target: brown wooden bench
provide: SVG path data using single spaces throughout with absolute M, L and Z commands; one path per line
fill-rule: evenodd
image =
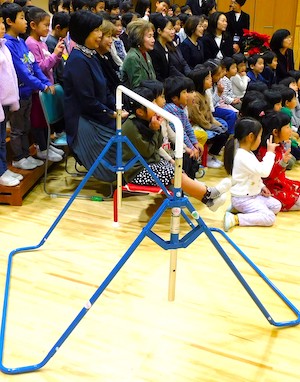
M 22 174 L 24 178 L 18 186 L 10 187 L 0 185 L 0 203 L 8 204 L 14 206 L 22 206 L 23 199 L 26 194 L 31 190 L 38 181 L 44 174 L 45 169 L 44 165 L 36 168 L 32 170 L 25 170 L 17 169 L 13 167 L 8 163 L 8 168 L 13 171 Z M 7 157 L 9 161 L 11 157 L 11 152 L 9 142 L 10 140 L 9 135 L 6 139 L 7 147 Z M 34 146 L 31 146 L 30 151 L 30 155 L 35 155 L 35 150 Z M 49 162 L 49 166 L 53 163 Z

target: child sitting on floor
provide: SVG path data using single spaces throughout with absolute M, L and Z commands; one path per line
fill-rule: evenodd
M 251 79 L 247 76 L 246 69 L 246 63 L 247 61 L 245 56 L 241 53 L 237 53 L 232 56 L 237 66 L 237 72 L 231 79 L 233 93 L 234 93 L 241 101 L 244 96 L 246 92 L 248 84 L 249 80 Z
M 291 155 L 290 150 L 287 145 L 289 142 L 291 135 L 290 120 L 289 116 L 281 112 L 271 112 L 262 118 L 263 131 L 262 142 L 257 155 L 259 160 L 263 158 L 267 150 L 266 143 L 267 137 L 272 134 L 274 138 L 274 143 L 278 144 L 275 151 L 275 161 L 269 176 L 263 179 L 264 183 L 274 197 L 281 202 L 282 206 L 281 211 L 300 210 L 300 182 L 295 180 L 288 179 L 285 174 L 286 169 Z
M 196 90 L 194 104 L 189 107 L 189 114 L 191 123 L 205 129 L 208 137 L 208 144 L 209 146 L 207 162 L 207 166 L 213 168 L 219 168 L 224 164 L 215 157 L 219 155 L 221 150 L 225 143 L 228 137 L 228 127 L 226 122 L 220 118 L 214 117 L 211 111 L 210 103 L 206 91 L 212 87 L 212 77 L 210 71 L 205 66 L 197 66 L 189 75 L 195 85 Z
M 291 136 L 290 141 L 291 139 L 291 154 L 297 159 L 295 160 L 300 160 L 300 148 L 297 140 L 299 137 L 299 133 L 298 128 L 292 125 L 293 110 L 294 110 L 297 104 L 296 93 L 293 89 L 287 87 L 281 91 L 282 101 L 282 105 L 281 112 L 286 114 L 290 117 Z
M 110 16 L 110 21 L 114 24 L 115 28 L 113 34 L 113 39 L 111 47 L 111 54 L 114 61 L 118 67 L 120 72 L 122 68 L 123 63 L 127 53 L 123 42 L 120 38 L 120 34 L 121 34 L 123 28 L 121 20 L 119 16 L 113 15 Z
M 165 186 L 170 186 L 173 182 L 175 171 L 174 165 L 168 161 L 161 158 L 159 152 L 163 140 L 161 132 L 161 118 L 156 115 L 151 109 L 145 107 L 133 99 L 132 106 L 133 112 L 124 123 L 122 127 L 122 134 L 128 137 L 132 143 L 146 161 L 151 169 Z M 216 187 L 208 187 L 201 183 L 190 178 L 184 172 L 182 175 L 182 190 L 189 195 L 203 202 L 209 208 L 215 212 L 226 200 L 226 192 L 229 188 L 231 183 L 230 179 L 225 178 Z M 149 186 L 157 186 L 156 182 L 146 168 L 140 162 L 136 162 L 133 166 L 124 173 L 125 180 L 132 183 Z M 154 97 L 153 92 L 148 88 L 140 87 L 133 89 L 135 93 L 152 102 L 154 101 Z M 127 163 L 135 156 L 127 145 L 123 145 L 123 161 Z
M 262 75 L 262 73 L 264 69 L 264 60 L 262 56 L 258 54 L 254 54 L 254 55 L 249 57 L 248 60 L 248 66 L 249 68 L 247 74 L 250 80 L 250 82 L 255 82 L 259 81 L 265 83 L 267 83 Z
M 184 142 L 186 145 L 186 151 L 184 159 L 184 169 L 190 178 L 194 179 L 199 166 L 197 162 L 200 158 L 202 151 L 194 132 L 193 128 L 190 122 L 186 113 L 186 107 L 188 103 L 188 95 L 187 88 L 188 84 L 184 77 L 168 77 L 164 84 L 166 102 L 168 103 L 163 108 L 180 119 L 182 123 L 184 132 Z M 191 164 L 187 164 L 189 158 L 194 160 L 195 166 Z M 170 123 L 171 128 L 174 130 L 174 125 Z
M 276 70 L 278 63 L 277 55 L 273 52 L 271 51 L 267 51 L 263 54 L 264 64 L 264 69 L 262 73 L 261 74 L 269 88 L 273 85 L 277 83 L 276 72 Z
M 163 137 L 163 141 L 162 146 L 159 150 L 160 156 L 164 159 L 174 164 L 174 153 L 176 137 L 176 134 L 170 126 L 169 122 L 165 120 L 162 120 L 161 127 L 161 132 Z M 141 82 L 141 86 L 149 88 L 153 92 L 154 96 L 154 103 L 158 105 L 159 107 L 164 108 L 165 104 L 166 104 L 163 85 L 160 81 L 154 80 L 146 80 Z M 183 155 L 183 169 L 186 174 L 191 178 L 195 178 L 196 174 L 199 169 L 199 162 L 186 153 L 186 145 L 184 142 L 183 147 L 184 152 Z M 203 145 L 201 148 L 201 154 L 203 151 Z
M 262 131 L 262 125 L 256 119 L 248 117 L 243 117 L 237 123 L 235 129 L 235 134 L 226 144 L 224 154 L 224 163 L 227 172 L 232 175 L 231 199 L 232 207 L 229 211 L 235 210 L 239 213 L 236 214 L 227 211 L 224 218 L 224 229 L 226 232 L 231 228 L 237 225 L 244 226 L 270 226 L 274 224 L 275 220 L 275 215 L 281 210 L 281 203 L 272 197 L 270 192 L 263 182 L 261 177 L 266 177 L 270 175 L 275 157 L 275 150 L 278 145 L 272 142 L 272 134 L 266 143 L 266 153 L 260 163 L 253 152 L 258 149 L 261 141 Z
M 238 112 L 235 108 L 230 105 L 226 105 L 221 99 L 224 89 L 223 85 L 219 82 L 225 72 L 221 66 L 220 60 L 216 59 L 208 59 L 204 64 L 211 73 L 212 81 L 212 87 L 206 90 L 207 97 L 210 97 L 211 110 L 213 114 L 213 116 L 225 120 L 228 126 L 228 134 L 234 134 L 234 128 L 237 117 Z
M 224 89 L 221 98 L 224 102 L 225 104 L 233 106 L 235 109 L 240 110 L 241 105 L 241 101 L 240 98 L 235 95 L 233 91 L 233 88 L 231 80 L 237 73 L 237 65 L 233 58 L 229 57 L 224 57 L 222 60 L 222 64 L 223 64 L 226 70 L 226 72 L 225 76 L 220 79 L 220 83 L 223 85 Z

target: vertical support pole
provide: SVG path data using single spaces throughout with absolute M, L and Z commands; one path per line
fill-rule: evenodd
M 175 291 L 176 281 L 177 261 L 177 250 L 170 250 L 170 260 L 169 279 L 168 298 L 169 301 L 174 301 L 175 299 Z
M 174 301 L 175 297 L 176 276 L 177 266 L 177 249 L 171 249 L 170 252 L 170 263 L 169 276 L 168 299 L 170 301 Z M 181 211 L 180 206 L 172 208 L 172 213 L 170 226 L 171 240 L 175 243 L 179 241 Z M 182 171 L 182 162 L 183 162 L 182 158 L 175 158 L 175 165 L 174 188 L 174 198 L 179 199 L 182 193 L 181 189 Z
M 122 135 L 122 92 L 118 87 L 116 94 L 116 111 L 117 115 L 116 122 L 116 134 L 118 135 Z M 116 176 L 117 174 L 117 201 L 116 205 L 117 211 L 120 207 L 121 209 L 122 197 L 122 173 L 121 171 L 117 171 Z M 122 143 L 118 141 L 117 154 L 117 166 L 120 166 L 122 162 Z
M 117 174 L 117 209 L 119 210 L 121 208 L 122 200 L 122 174 L 123 173 L 119 172 Z

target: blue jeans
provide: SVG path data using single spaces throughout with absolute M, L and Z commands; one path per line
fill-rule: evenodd
M 237 119 L 237 113 L 231 110 L 219 107 L 216 107 L 214 112 L 213 113 L 214 117 L 218 117 L 226 121 L 228 125 L 228 133 L 230 134 L 234 134 L 235 123 Z

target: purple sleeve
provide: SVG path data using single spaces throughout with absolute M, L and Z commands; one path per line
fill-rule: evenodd
M 45 73 L 49 71 L 54 67 L 55 67 L 60 60 L 62 58 L 53 53 L 51 55 L 46 44 L 42 42 L 35 41 L 34 39 L 29 37 L 26 41 L 26 44 L 28 48 L 33 54 L 37 63 L 43 72 Z M 46 55 L 45 55 L 44 51 L 50 53 Z

